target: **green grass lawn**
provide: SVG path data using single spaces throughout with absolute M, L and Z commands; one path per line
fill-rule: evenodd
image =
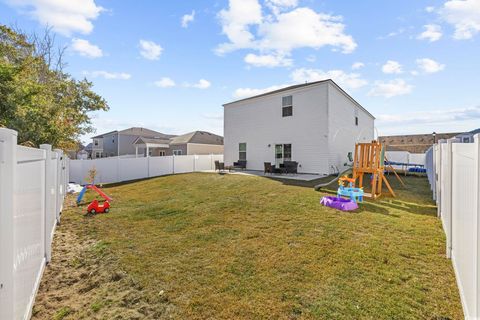
M 445 258 L 445 240 L 426 178 L 405 178 L 408 189 L 401 189 L 394 178 L 389 178 L 397 194 L 397 199 L 387 197 L 361 204 L 357 212 L 347 213 L 321 206 L 319 201 L 326 191 L 316 192 L 312 188 L 289 185 L 268 178 L 198 173 L 163 177 L 103 188 L 114 199 L 110 213 L 87 218 L 80 215 L 86 207 L 75 207 L 64 212 L 62 224 L 75 223 L 90 231 L 88 236 L 98 240 L 119 263 L 120 267 L 140 284 L 142 292 L 159 317 L 183 319 L 256 319 L 271 318 L 290 319 L 303 318 L 326 319 L 459 319 L 463 318 L 451 262 Z

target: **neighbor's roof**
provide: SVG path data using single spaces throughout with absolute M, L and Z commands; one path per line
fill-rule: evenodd
M 130 128 L 118 131 L 116 130 L 92 137 L 93 138 L 102 138 L 107 135 L 114 133 L 118 133 L 124 135 L 133 135 L 145 137 L 153 137 L 158 138 L 169 139 L 173 137 L 175 137 L 175 135 L 170 135 L 161 133 L 150 129 L 139 127 L 132 127 Z
M 134 144 L 139 144 L 139 142 L 143 144 L 164 144 L 169 145 L 170 141 L 170 140 L 162 138 L 148 138 L 139 136 L 133 143 Z
M 313 82 L 295 85 L 290 86 L 276 90 L 257 95 L 250 97 L 242 99 L 227 103 L 222 106 L 224 106 L 253 99 L 279 93 L 290 90 L 302 88 L 304 87 L 315 86 L 329 82 L 336 86 L 340 91 L 359 107 L 363 110 L 373 118 L 376 119 L 373 115 L 354 99 L 337 84 L 331 79 L 327 79 L 325 80 L 317 81 Z
M 473 130 L 469 132 L 469 133 L 473 135 L 478 134 L 480 134 L 480 128 Z
M 171 138 L 170 141 L 171 144 L 182 144 L 191 143 L 204 144 L 223 145 L 223 137 L 209 132 L 203 131 L 195 131 L 189 133 Z

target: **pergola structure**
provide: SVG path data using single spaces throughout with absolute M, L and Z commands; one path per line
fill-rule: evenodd
M 138 147 L 142 147 L 146 149 L 146 156 L 149 156 L 149 152 L 151 148 L 157 148 L 168 149 L 169 147 L 169 142 L 170 141 L 156 138 L 150 138 L 138 137 L 133 143 L 135 146 L 135 157 L 138 157 Z

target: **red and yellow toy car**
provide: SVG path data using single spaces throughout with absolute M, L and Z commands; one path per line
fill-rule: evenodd
M 92 201 L 87 208 L 87 213 L 93 214 L 98 213 L 108 213 L 109 211 L 110 205 L 108 201 L 104 201 L 103 204 L 100 204 L 98 200 L 96 200 L 96 199 Z

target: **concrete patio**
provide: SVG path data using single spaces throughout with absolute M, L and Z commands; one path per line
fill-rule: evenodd
M 270 178 L 283 179 L 303 181 L 310 181 L 318 179 L 325 177 L 326 175 L 297 173 L 298 174 L 266 174 L 262 171 L 250 170 L 239 170 L 231 171 L 227 170 L 223 170 L 219 173 L 226 174 L 241 175 L 254 176 L 258 176 Z M 220 172 L 213 170 L 208 170 L 207 172 Z

